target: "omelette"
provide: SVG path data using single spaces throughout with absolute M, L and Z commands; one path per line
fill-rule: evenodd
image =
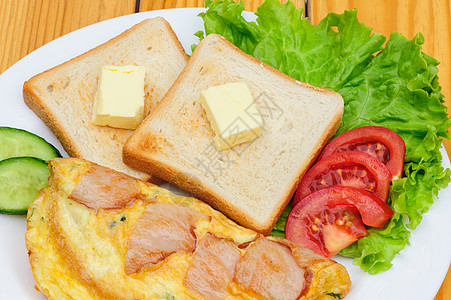
M 238 225 L 219 212 L 197 199 L 174 194 L 169 191 L 91 162 L 73 158 L 57 158 L 49 161 L 51 173 L 48 186 L 42 189 L 28 211 L 26 241 L 31 266 L 37 289 L 52 299 L 291 299 L 335 299 L 344 297 L 348 292 L 351 284 L 349 276 L 344 266 L 284 239 L 264 236 Z

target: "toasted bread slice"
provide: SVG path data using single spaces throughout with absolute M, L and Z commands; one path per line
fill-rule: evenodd
M 144 180 L 149 179 L 149 175 L 132 169 L 122 163 L 122 146 L 133 131 L 95 125 L 91 123 L 92 108 L 101 68 L 106 65 L 138 65 L 146 67 L 145 92 L 145 113 L 148 114 L 158 104 L 187 63 L 188 57 L 169 24 L 161 17 L 145 20 L 107 42 L 71 60 L 33 77 L 25 83 L 23 89 L 24 101 L 46 124 L 57 137 L 68 154 L 73 157 L 84 158 Z
M 176 185 L 208 203 L 242 225 L 265 234 L 269 233 L 292 196 L 301 178 L 339 126 L 343 111 L 343 98 L 333 91 L 297 81 L 241 51 L 221 36 L 209 35 L 198 45 L 187 66 L 156 109 L 151 113 L 125 143 L 123 157 L 124 163 L 139 170 L 153 174 Z M 262 135 L 254 140 L 219 152 L 213 145 L 214 133 L 199 100 L 200 93 L 207 88 L 243 79 L 248 85 L 262 115 L 264 124 Z

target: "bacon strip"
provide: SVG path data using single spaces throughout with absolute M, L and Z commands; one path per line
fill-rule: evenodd
M 184 279 L 184 283 L 188 290 L 206 299 L 216 300 L 225 298 L 228 294 L 227 289 L 233 278 L 235 270 L 235 266 L 241 255 L 237 247 L 232 241 L 225 239 L 216 237 L 208 233 L 199 241 L 192 263 L 189 267 L 186 275 Z
M 86 173 L 82 175 L 74 190 L 70 193 L 69 198 L 87 206 L 88 208 L 97 209 L 101 208 L 106 209 L 120 208 L 130 204 L 139 198 L 141 192 L 137 180 L 124 174 L 102 166 L 97 165 L 93 165 Z
M 303 289 L 305 280 L 304 277 L 305 269 L 299 267 L 289 247 L 262 237 L 250 245 L 245 253 L 236 265 L 236 272 L 234 280 L 243 287 L 249 289 L 258 294 L 268 299 L 293 300 L 299 297 Z
M 180 251 L 194 252 L 196 245 L 196 237 L 193 230 L 196 222 L 200 219 L 209 219 L 207 216 L 191 208 L 171 203 L 151 203 L 146 208 L 146 210 L 138 220 L 136 225 L 129 239 L 125 262 L 125 270 L 127 274 L 135 273 L 150 265 L 156 264 L 164 259 L 171 254 Z

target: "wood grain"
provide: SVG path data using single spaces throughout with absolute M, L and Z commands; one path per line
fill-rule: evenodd
M 451 266 L 442 284 L 440 289 L 434 299 L 435 300 L 450 300 L 451 298 Z
M 158 9 L 163 9 L 183 7 L 204 7 L 204 0 L 166 0 L 168 1 L 162 0 L 140 0 L 140 4 L 139 9 L 141 11 L 146 11 Z M 262 0 L 245 0 L 245 11 L 255 11 L 259 5 L 264 1 Z M 305 0 L 293 0 L 293 2 L 298 8 L 305 7 Z M 281 3 L 286 3 L 288 0 L 282 0 Z
M 439 77 L 445 99 L 445 104 L 451 108 L 451 6 L 449 0 L 376 0 L 369 1 L 349 0 L 314 0 L 309 2 L 308 9 L 308 14 L 312 23 L 316 24 L 330 12 L 334 12 L 341 13 L 345 10 L 357 8 L 357 12 L 358 20 L 368 26 L 373 28 L 373 31 L 383 34 L 388 38 L 393 31 L 397 31 L 409 38 L 413 38 L 419 31 L 425 36 L 425 42 L 423 46 L 423 51 L 427 54 L 437 59 L 442 63 L 439 66 Z M 446 278 L 441 287 L 434 300 L 451 300 L 451 267 Z M 451 140 L 443 140 L 450 158 L 451 160 Z
M 183 7 L 203 7 L 204 5 L 204 1 L 202 0 L 166 0 L 168 1 L 162 0 L 140 0 L 139 10 L 140 12 L 153 10 L 164 9 L 176 8 Z
M 312 23 L 316 24 L 330 12 L 334 12 L 341 13 L 345 10 L 357 8 L 357 12 L 358 20 L 367 26 L 373 28 L 373 31 L 383 34 L 388 38 L 393 31 L 397 31 L 409 38 L 413 38 L 419 31 L 425 36 L 425 42 L 423 46 L 423 51 L 441 62 L 438 74 L 447 106 L 451 108 L 451 5 L 449 0 L 375 0 L 369 1 L 347 0 L 315 0 L 309 2 L 308 10 L 310 19 Z M 449 158 L 451 159 L 451 140 L 443 140 L 448 153 Z
M 0 35 L 1 39 L 0 48 L 0 74 L 14 63 L 37 48 L 55 39 L 60 36 L 75 30 L 94 23 L 111 18 L 135 12 L 135 0 L 92 0 L 86 1 L 74 0 L 0 0 Z

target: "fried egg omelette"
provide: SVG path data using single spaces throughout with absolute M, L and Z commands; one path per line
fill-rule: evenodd
M 49 161 L 51 173 L 48 186 L 43 189 L 28 209 L 26 241 L 31 266 L 37 289 L 52 299 L 299 299 L 335 299 L 344 297 L 348 293 L 351 282 L 345 267 L 286 240 L 273 237 L 266 237 L 236 224 L 206 204 L 194 198 L 180 196 L 158 187 L 84 160 L 72 158 L 58 158 Z

